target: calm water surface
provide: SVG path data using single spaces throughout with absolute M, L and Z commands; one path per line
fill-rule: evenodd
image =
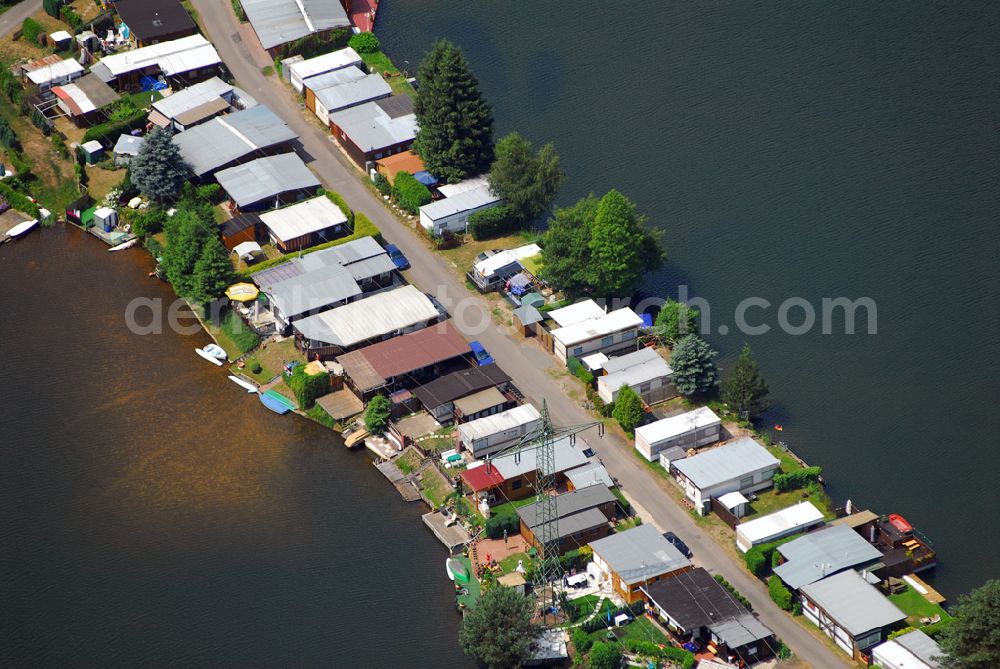
M 209 341 L 205 335 L 135 336 L 124 327 L 125 306 L 136 296 L 172 301 L 170 287 L 146 277 L 153 261 L 140 249 L 109 255 L 104 244 L 78 230 L 56 227 L 0 248 L 0 405 L 0 666 L 211 667 L 469 667 L 456 642 L 458 618 L 443 566 L 444 552 L 419 520 L 419 505 L 406 505 L 364 457 L 346 451 L 330 432 L 295 416 L 274 416 L 192 352 Z
M 516 129 L 534 141 L 555 141 L 569 176 L 560 203 L 616 186 L 635 200 L 667 237 L 669 264 L 645 282 L 645 294 L 677 296 L 681 283 L 712 304 L 713 342 L 730 364 L 745 339 L 750 342 L 777 400 L 765 423 L 785 425 L 781 436 L 807 460 L 824 467 L 834 494 L 887 513 L 900 512 L 932 539 L 943 559 L 933 581 L 952 596 L 1000 573 L 1000 537 L 982 528 L 1000 509 L 992 490 L 1000 458 L 992 419 L 1000 392 L 996 354 L 1000 324 L 1000 240 L 995 219 L 1000 206 L 1000 164 L 996 144 L 1000 113 L 1000 6 L 995 3 L 748 3 L 744 2 L 538 3 L 426 0 L 382 3 L 376 31 L 395 62 L 413 71 L 432 40 L 445 35 L 464 48 L 495 110 L 500 134 Z M 789 336 L 776 331 L 757 337 L 717 334 L 719 324 L 733 328 L 736 303 L 748 296 L 762 296 L 774 305 L 768 314 L 753 311 L 753 319 L 776 326 L 777 304 L 799 295 L 818 307 L 822 297 L 872 297 L 878 304 L 877 336 Z

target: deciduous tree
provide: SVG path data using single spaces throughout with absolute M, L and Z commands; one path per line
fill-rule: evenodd
M 212 229 L 199 210 L 182 206 L 165 223 L 167 246 L 163 253 L 162 265 L 167 277 L 177 294 L 184 297 L 192 297 L 195 283 L 194 276 L 195 267 L 202 255 L 204 247 L 208 241 L 214 241 Z
M 365 410 L 363 418 L 366 427 L 371 434 L 383 434 L 388 427 L 391 409 L 391 403 L 389 399 L 382 395 L 377 395 L 368 402 Z
M 951 611 L 956 617 L 943 631 L 938 640 L 945 655 L 941 660 L 942 666 L 951 669 L 992 669 L 1000 666 L 1000 584 L 1000 580 L 991 579 L 977 589 L 958 599 L 957 604 Z
M 614 404 L 612 415 L 626 432 L 632 432 L 642 422 L 644 415 L 644 411 L 642 399 L 630 386 L 623 384 L 617 394 Z
M 767 384 L 761 376 L 756 362 L 752 359 L 749 344 L 744 344 L 738 361 L 722 384 L 722 398 L 730 407 L 750 420 L 756 420 L 769 404 L 767 397 L 769 390 Z
M 515 132 L 503 137 L 495 146 L 495 159 L 490 169 L 489 182 L 493 194 L 504 199 L 518 225 L 522 226 L 532 223 L 550 207 L 560 187 L 565 182 L 565 174 L 559 165 L 559 157 L 552 143 L 545 144 L 536 154 L 528 141 Z
M 595 196 L 591 195 L 569 207 L 556 209 L 545 236 L 542 254 L 543 264 L 540 272 L 545 279 L 562 290 L 571 297 L 586 295 L 590 289 L 585 270 L 590 261 L 591 254 L 589 245 L 591 229 L 599 202 Z
M 598 641 L 593 645 L 588 657 L 588 666 L 592 669 L 617 669 L 621 666 L 622 654 L 620 647 L 613 644 Z
M 164 202 L 177 196 L 186 180 L 187 168 L 177 146 L 171 141 L 171 131 L 161 128 L 156 128 L 146 136 L 139 151 L 130 164 L 131 181 L 146 196 L 159 202 Z
M 656 318 L 654 325 L 654 329 L 658 337 L 665 342 L 672 345 L 688 334 L 696 333 L 696 325 L 699 314 L 698 310 L 683 303 L 667 298 Z
M 672 351 L 670 364 L 674 371 L 673 380 L 675 386 L 680 394 L 689 397 L 693 395 L 706 393 L 715 387 L 718 381 L 718 374 L 714 359 L 717 354 L 707 343 L 695 334 L 690 334 L 679 341 Z
M 513 669 L 521 666 L 528 657 L 531 646 L 539 630 L 531 621 L 534 606 L 531 599 L 510 588 L 495 585 L 483 595 L 474 609 L 466 614 L 462 621 L 459 632 L 459 643 L 464 653 L 493 669 Z
M 493 156 L 493 139 L 494 125 L 491 108 L 482 96 L 478 82 L 461 50 L 450 42 L 443 39 L 435 43 L 421 63 L 418 76 L 420 84 L 413 104 L 419 127 L 413 148 L 421 157 L 427 170 L 450 183 L 487 172 Z

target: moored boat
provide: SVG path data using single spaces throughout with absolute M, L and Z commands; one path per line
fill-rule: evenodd
M 138 238 L 132 239 L 112 247 L 107 250 L 110 252 L 121 251 L 136 246 L 139 242 Z
M 7 236 L 11 238 L 16 238 L 22 236 L 36 226 L 38 223 L 37 218 L 32 220 L 23 222 L 13 227 L 7 232 Z
M 229 375 L 229 379 L 233 382 L 247 390 L 248 393 L 258 393 L 258 388 L 251 383 L 234 375 Z
M 210 353 L 205 350 L 201 348 L 195 348 L 196 353 L 203 358 L 211 362 L 217 366 L 222 366 L 222 361 Z

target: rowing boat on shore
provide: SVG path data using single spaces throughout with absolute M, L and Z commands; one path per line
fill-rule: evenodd
M 13 227 L 7 232 L 6 236 L 13 239 L 18 237 L 26 233 L 38 224 L 37 219 L 27 221 L 23 222 Z
M 132 239 L 112 247 L 107 250 L 110 252 L 119 251 L 134 247 L 139 242 L 138 238 Z
M 218 366 L 222 366 L 222 361 L 205 350 L 201 348 L 195 348 L 196 353 L 200 356 Z
M 246 389 L 248 393 L 258 393 L 258 388 L 251 383 L 234 375 L 229 375 L 229 379 L 233 382 L 242 387 Z

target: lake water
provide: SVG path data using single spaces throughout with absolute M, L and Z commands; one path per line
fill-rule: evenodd
M 299 417 L 274 415 L 226 379 L 226 373 L 195 356 L 193 349 L 210 341 L 205 334 L 135 336 L 124 326 L 125 307 L 137 296 L 172 304 L 170 287 L 147 277 L 153 261 L 139 249 L 109 255 L 106 245 L 78 230 L 59 226 L 0 248 L 0 405 L 0 601 L 0 666 L 205 667 L 472 667 L 457 646 L 458 616 L 444 566 L 445 552 L 420 521 L 421 504 L 407 505 L 362 454 L 348 452 L 333 433 Z
M 679 284 L 712 305 L 712 341 L 726 365 L 749 340 L 777 402 L 763 422 L 784 425 L 780 436 L 810 463 L 823 466 L 834 497 L 905 516 L 934 542 L 942 562 L 931 580 L 952 597 L 1000 573 L 1000 537 L 987 528 L 999 507 L 992 493 L 999 441 L 990 421 L 1000 394 L 995 353 L 1000 327 L 1000 269 L 996 213 L 1000 208 L 1000 168 L 995 145 L 1000 115 L 1000 6 L 988 3 L 690 3 L 497 3 L 439 0 L 432 2 L 383 2 L 376 31 L 394 62 L 412 73 L 433 40 L 445 35 L 465 50 L 495 111 L 499 135 L 515 129 L 533 141 L 554 141 L 569 175 L 560 204 L 617 187 L 633 199 L 665 235 L 670 262 L 644 284 L 644 294 L 677 296 Z M 820 313 L 822 299 L 871 297 L 877 304 L 877 335 L 786 335 L 778 329 L 778 307 L 787 298 L 802 297 Z M 749 311 L 751 322 L 773 326 L 766 336 L 736 335 L 734 315 L 739 301 L 755 295 L 769 300 L 771 309 Z M 802 312 L 793 310 L 789 321 L 800 324 Z

